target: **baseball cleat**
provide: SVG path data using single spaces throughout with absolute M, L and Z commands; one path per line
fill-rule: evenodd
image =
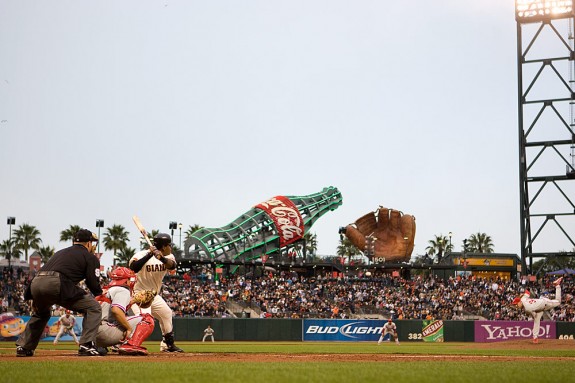
M 83 344 L 79 347 L 78 354 L 78 356 L 102 356 L 98 351 L 92 341 L 87 343 Z
M 162 352 L 173 353 L 181 353 L 185 352 L 174 344 L 170 344 L 172 345 L 169 345 L 165 348 L 161 350 Z
M 538 344 L 539 342 L 538 338 L 534 338 L 533 340 L 533 344 Z
M 29 357 L 33 356 L 34 352 L 33 350 L 29 350 L 24 348 L 20 346 L 17 346 L 16 352 L 16 356 L 19 357 Z
M 128 344 L 126 344 L 119 347 L 118 352 L 121 355 L 140 355 L 145 356 L 149 354 L 146 348 L 132 345 Z

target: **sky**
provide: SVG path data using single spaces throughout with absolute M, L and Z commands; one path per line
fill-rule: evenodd
M 258 203 L 277 195 L 307 195 L 333 185 L 342 192 L 343 205 L 319 219 L 310 230 L 317 235 L 319 255 L 334 255 L 339 241 L 338 229 L 381 205 L 415 215 L 417 226 L 414 255 L 424 254 L 429 240 L 451 232 L 456 252 L 472 233 L 482 232 L 492 236 L 495 252 L 520 254 L 516 29 L 513 0 L 371 1 L 267 1 L 126 0 L 122 1 L 0 0 L 0 207 L 0 217 L 15 216 L 17 226 L 26 222 L 39 228 L 43 244 L 59 249 L 69 245 L 58 241 L 60 232 L 74 223 L 97 232 L 95 221 L 103 218 L 106 227 L 121 224 L 130 232 L 130 246 L 139 247 L 139 235 L 130 218 L 137 214 L 147 228 L 169 232 L 169 222 L 210 227 L 224 226 Z M 567 250 L 572 247 L 549 234 L 547 251 Z M 9 238 L 9 226 L 1 224 L 0 240 Z M 101 258 L 104 266 L 113 263 L 109 250 Z

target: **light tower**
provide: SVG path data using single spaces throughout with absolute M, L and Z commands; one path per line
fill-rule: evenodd
M 519 170 L 520 192 L 520 226 L 522 275 L 532 271 L 533 257 L 573 256 L 575 225 L 575 170 L 573 159 L 569 160 L 570 148 L 575 145 L 574 118 L 575 102 L 574 1 L 540 0 L 516 0 L 518 87 Z M 526 266 L 529 259 L 529 270 Z

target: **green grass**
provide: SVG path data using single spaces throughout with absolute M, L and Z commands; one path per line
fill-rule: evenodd
M 472 349 L 468 343 L 403 343 L 399 346 L 388 344 L 378 346 L 373 343 L 292 343 L 264 342 L 260 343 L 234 342 L 199 343 L 195 342 L 176 342 L 188 353 L 260 353 L 261 361 L 195 362 L 189 359 L 180 363 L 167 362 L 163 359 L 142 357 L 125 359 L 116 357 L 98 358 L 57 357 L 46 362 L 29 358 L 9 359 L 0 357 L 0 383 L 39 382 L 94 382 L 98 383 L 120 381 L 165 382 L 268 382 L 273 383 L 306 382 L 313 383 L 350 382 L 440 382 L 444 383 L 459 382 L 512 382 L 521 380 L 554 383 L 572 381 L 575 374 L 575 346 L 564 349 L 546 350 L 530 345 L 518 345 L 510 350 L 491 348 Z M 420 360 L 416 357 L 398 361 L 373 362 L 368 360 L 359 362 L 345 362 L 300 361 L 272 362 L 266 361 L 266 354 L 285 355 L 296 354 L 363 354 L 415 355 L 438 355 L 438 361 Z M 0 354 L 15 355 L 14 342 L 0 342 Z M 441 355 L 478 355 L 477 359 L 464 357 L 460 360 L 441 360 Z M 524 356 L 530 359 L 518 361 L 503 361 L 499 359 L 506 356 Z M 77 350 L 74 344 L 64 343 L 56 347 L 61 350 Z M 146 346 L 153 352 L 159 351 L 158 342 L 147 342 Z M 55 349 L 51 344 L 41 344 L 40 349 Z

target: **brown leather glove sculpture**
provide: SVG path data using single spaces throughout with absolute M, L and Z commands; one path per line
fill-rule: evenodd
M 416 228 L 415 219 L 412 215 L 404 214 L 400 211 L 383 207 L 380 206 L 375 212 L 371 212 L 357 219 L 354 223 L 345 227 L 345 234 L 350 241 L 359 249 L 365 252 L 369 236 L 375 237 L 374 252 L 373 256 L 377 258 L 385 257 L 385 262 L 408 262 L 413 251 Z

